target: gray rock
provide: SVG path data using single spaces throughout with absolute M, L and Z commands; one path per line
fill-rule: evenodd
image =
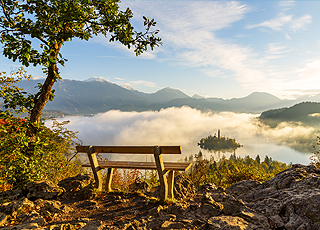
M 72 211 L 72 208 L 65 205 L 61 205 L 61 203 L 60 201 L 50 200 L 45 200 L 39 199 L 34 202 L 40 209 L 40 212 L 43 213 L 49 212 L 52 213 L 68 213 Z
M 274 228 L 293 229 L 318 229 L 313 226 L 320 221 L 320 170 L 314 167 L 313 165 L 305 166 L 297 164 L 292 167 L 277 174 L 272 179 L 257 186 L 252 186 L 250 190 L 246 190 L 242 185 L 248 183 L 247 181 L 236 183 L 226 190 L 237 199 L 241 199 L 245 202 L 244 205 L 253 211 L 254 215 L 257 219 L 248 218 L 242 215 L 243 208 L 240 208 L 238 213 L 230 213 L 230 211 L 224 212 L 226 214 L 231 214 L 236 215 L 257 226 L 261 226 L 264 222 L 268 223 L 259 216 L 262 215 L 269 219 L 270 226 Z M 224 207 L 227 207 L 226 203 L 223 203 Z
M 1 202 L 6 201 L 11 201 L 16 200 L 20 198 L 21 198 L 22 194 L 22 191 L 20 190 L 8 190 L 4 192 L 1 192 L 0 195 L 0 200 Z
M 182 222 L 174 222 L 170 221 L 166 221 L 161 225 L 160 229 L 171 229 L 169 230 L 176 229 L 188 229 L 192 226 L 190 224 Z
M 185 212 L 187 208 L 184 204 L 179 203 L 175 203 L 173 204 L 166 209 L 166 211 L 167 213 L 177 215 L 181 214 Z
M 58 224 L 50 225 L 49 228 L 45 229 L 48 230 L 70 230 L 72 229 L 70 224 L 69 223 L 65 224 L 64 223 L 62 224 Z
M 60 181 L 58 184 L 58 186 L 62 187 L 68 192 L 74 192 L 82 189 L 88 185 L 94 182 L 94 177 L 93 179 L 92 175 L 86 174 L 78 174 L 77 176 L 68 178 L 65 179 Z
M 217 189 L 216 185 L 212 183 L 207 183 L 209 184 L 205 184 L 200 187 L 200 189 L 202 192 L 206 192 L 210 191 L 215 190 Z
M 0 226 L 6 223 L 7 221 L 7 215 L 4 213 L 0 213 Z
M 226 189 L 226 192 L 230 194 L 237 194 L 237 195 L 241 194 L 246 193 L 254 188 L 259 187 L 257 186 L 261 185 L 261 182 L 253 180 L 244 180 L 231 185 L 231 186 Z
M 76 192 L 75 195 L 81 199 L 86 200 L 92 199 L 95 198 L 96 194 L 94 190 L 94 186 L 92 183 L 86 186 L 82 189 Z
M 231 199 L 224 202 L 222 202 L 223 206 L 223 213 L 226 215 L 235 215 L 241 211 L 245 206 L 244 202 L 241 200 Z
M 185 176 L 183 175 L 176 175 L 174 179 L 174 197 L 177 199 L 181 199 L 189 197 L 195 194 L 196 191 L 192 181 Z
M 87 210 L 98 209 L 99 207 L 97 202 L 92 200 L 87 200 L 81 203 L 82 204 L 77 205 L 77 207 L 87 209 Z
M 1 228 L 1 230 L 43 230 L 43 228 L 39 227 L 40 226 L 36 223 L 26 223 L 28 224 L 23 224 L 7 227 Z
M 166 215 L 161 215 L 159 218 L 159 220 L 164 221 L 175 221 L 176 219 L 176 215 L 170 214 L 164 214 Z
M 27 191 L 28 191 L 27 198 L 38 199 L 38 198 L 45 199 L 51 199 L 56 197 L 64 193 L 65 191 L 64 189 L 56 185 L 51 181 L 47 180 L 42 180 L 44 181 L 39 181 L 29 182 L 26 187 Z
M 217 205 L 213 206 L 214 205 L 206 203 L 201 206 L 201 213 L 205 215 L 208 215 L 209 217 L 216 216 L 220 215 L 222 211 L 223 207 L 220 203 L 221 206 Z
M 234 216 L 220 216 L 216 217 L 210 217 L 212 218 L 208 219 L 207 228 L 205 229 L 216 230 L 247 230 L 252 229 L 249 225 L 249 223 L 242 219 L 242 218 Z
M 269 224 L 268 218 L 262 214 L 246 208 L 242 209 L 237 215 L 239 217 L 243 219 L 249 223 L 256 229 L 270 229 Z
M 149 187 L 148 183 L 144 181 L 142 181 L 139 177 L 137 178 L 136 179 L 134 183 L 129 185 L 129 190 L 131 191 L 135 191 L 139 190 L 143 192 L 148 191 Z
M 26 198 L 22 198 L 24 199 L 21 199 L 10 202 L 5 203 L 0 206 L 0 212 L 2 212 L 8 215 L 13 215 L 11 214 L 22 208 L 25 208 L 26 210 L 30 209 L 34 207 L 34 203 Z
M 101 221 L 91 221 L 87 223 L 88 224 L 83 227 L 79 229 L 83 230 L 101 230 L 105 227 L 104 226 Z
M 278 215 L 273 215 L 275 216 L 270 216 L 270 225 L 274 228 L 283 228 L 284 226 L 284 220 Z
M 160 206 L 157 206 L 153 208 L 148 211 L 148 214 L 152 216 L 159 216 L 161 212 L 164 208 L 163 207 L 159 205 Z

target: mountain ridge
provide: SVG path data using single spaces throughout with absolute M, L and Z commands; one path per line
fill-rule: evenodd
M 128 89 L 111 82 L 99 78 L 88 81 L 83 81 L 64 79 L 54 84 L 56 98 L 52 102 L 48 102 L 45 108 L 47 110 L 60 110 L 67 113 L 74 114 L 94 114 L 104 112 L 111 110 L 132 111 L 138 111 L 159 110 L 162 108 L 187 106 L 198 109 L 205 112 L 209 111 L 218 112 L 222 111 L 241 112 L 258 113 L 275 108 L 286 107 L 299 103 L 297 100 L 282 100 L 269 93 L 263 92 L 254 92 L 243 98 L 238 98 L 226 99 L 215 97 L 206 98 L 196 94 L 191 97 L 180 90 L 169 87 L 164 88 L 153 93 L 146 93 L 130 88 Z M 36 93 L 35 86 L 45 79 L 39 79 L 37 80 L 24 81 L 18 85 L 29 93 Z M 315 99 L 320 101 L 320 94 L 309 98 L 310 100 Z

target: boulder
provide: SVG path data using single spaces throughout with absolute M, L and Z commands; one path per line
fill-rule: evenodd
M 200 189 L 202 192 L 206 192 L 210 191 L 215 190 L 217 189 L 216 185 L 212 183 L 207 183 L 209 184 L 205 184 L 200 187 Z
M 177 175 L 174 179 L 174 197 L 177 199 L 181 199 L 189 197 L 195 194 L 196 191 L 194 186 L 191 180 L 186 177 L 187 176 L 181 175 Z
M 233 185 L 226 190 L 237 199 L 242 199 L 247 207 L 263 215 L 270 220 L 269 223 L 273 228 L 294 229 L 315 229 L 316 224 L 320 221 L 320 170 L 312 165 L 305 166 L 297 164 L 290 168 L 279 173 L 270 180 L 261 184 L 259 182 L 247 181 L 240 182 Z M 246 184 L 253 184 L 250 190 L 247 190 L 242 186 Z
M 166 209 L 166 212 L 170 214 L 177 215 L 181 214 L 185 212 L 187 208 L 186 205 L 185 205 L 181 203 L 175 203 L 171 205 Z
M 87 200 L 83 202 L 78 205 L 77 206 L 77 207 L 89 210 L 98 209 L 99 207 L 97 202 L 93 200 Z
M 138 179 L 137 177 L 134 183 L 129 185 L 129 190 L 131 191 L 135 191 L 139 190 L 143 192 L 147 191 L 149 188 L 149 186 L 147 182 L 143 181 L 138 177 Z
M 29 210 L 33 208 L 34 207 L 34 203 L 26 198 L 22 198 L 14 201 L 1 204 L 0 208 L 0 212 L 4 213 L 8 215 L 15 215 L 15 212 L 24 208 L 27 210 Z
M 73 210 L 71 209 L 73 208 L 66 206 L 68 205 L 62 205 L 60 201 L 52 200 L 48 200 L 38 199 L 33 203 L 35 203 L 42 214 L 49 212 L 50 213 L 68 213 Z
M 209 218 L 206 226 L 207 228 L 205 229 L 216 230 L 246 230 L 251 229 L 248 222 L 247 222 L 241 218 L 234 216 L 220 216 L 216 217 L 211 217 L 210 220 Z
M 28 190 L 27 198 L 32 199 L 34 200 L 39 198 L 48 200 L 56 197 L 64 193 L 65 191 L 64 189 L 58 186 L 51 181 L 47 180 L 42 180 L 44 181 L 39 181 L 29 182 L 26 187 L 27 192 Z
M 65 179 L 60 181 L 58 184 L 58 186 L 63 187 L 66 191 L 67 192 L 74 192 L 82 189 L 88 185 L 92 183 L 94 183 L 94 178 L 91 176 L 93 175 L 85 174 L 78 174 L 77 176 L 68 178 Z
M 231 186 L 226 189 L 226 192 L 230 194 L 239 195 L 245 193 L 246 193 L 254 188 L 255 188 L 260 185 L 261 185 L 261 182 L 253 180 L 244 180 L 231 185 Z
M 0 192 L 0 202 L 5 201 L 11 201 L 16 200 L 22 197 L 23 192 L 20 190 L 6 190 L 8 191 Z
M 43 228 L 39 227 L 40 226 L 36 223 L 23 223 L 25 224 L 21 224 L 13 226 L 12 226 L 1 228 L 1 230 L 43 230 Z
M 1 213 L 0 211 L 0 226 L 6 223 L 7 221 L 7 215 L 5 213 Z
M 74 195 L 83 200 L 88 200 L 93 199 L 96 195 L 94 185 L 95 184 L 91 183 L 89 184 L 83 188 L 78 191 L 74 193 Z

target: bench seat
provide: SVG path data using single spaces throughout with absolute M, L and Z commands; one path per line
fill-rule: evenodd
M 136 169 L 157 170 L 160 184 L 160 198 L 165 199 L 169 196 L 170 198 L 174 198 L 173 190 L 174 184 L 174 171 L 186 171 L 191 167 L 192 163 L 170 162 L 163 162 L 162 157 L 163 154 L 182 154 L 180 146 L 76 146 L 77 152 L 80 153 L 87 153 L 90 163 L 86 163 L 81 166 L 86 167 L 91 167 L 95 180 L 95 185 L 98 190 L 102 190 L 102 179 L 101 170 L 107 169 L 106 186 L 106 191 L 112 191 L 111 187 L 113 171 L 115 168 L 128 169 Z M 101 153 L 118 154 L 153 154 L 155 162 L 143 162 L 119 161 L 98 160 L 97 155 Z
M 137 162 L 117 161 L 98 161 L 98 164 L 101 169 L 110 168 L 134 169 L 136 169 L 157 170 L 157 167 L 155 162 Z M 169 162 L 164 162 L 164 166 L 165 170 L 180 171 L 186 171 L 191 167 L 191 163 Z M 88 164 L 83 164 L 82 167 L 91 167 L 91 163 L 86 163 Z

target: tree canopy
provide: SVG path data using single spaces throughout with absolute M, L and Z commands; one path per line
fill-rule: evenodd
M 156 24 L 154 20 L 147 17 L 143 17 L 144 21 L 145 31 L 141 32 L 135 31 L 130 21 L 133 16 L 132 11 L 128 8 L 124 11 L 120 10 L 118 0 L 25 0 L 1 0 L 0 23 L 0 41 L 3 45 L 3 55 L 14 61 L 18 61 L 25 66 L 44 66 L 43 70 L 47 77 L 44 83 L 39 86 L 39 92 L 33 99 L 33 106 L 30 112 L 30 122 L 39 122 L 42 110 L 50 98 L 52 99 L 52 89 L 54 82 L 60 79 L 58 64 L 63 66 L 66 60 L 61 53 L 61 47 L 67 42 L 75 38 L 84 40 L 88 40 L 94 36 L 101 34 L 109 38 L 109 42 L 119 42 L 129 48 L 133 47 L 136 55 L 140 55 L 150 47 L 151 49 L 161 44 L 161 38 L 155 36 L 158 32 L 158 30 L 151 31 Z M 34 41 L 39 40 L 40 44 Z

